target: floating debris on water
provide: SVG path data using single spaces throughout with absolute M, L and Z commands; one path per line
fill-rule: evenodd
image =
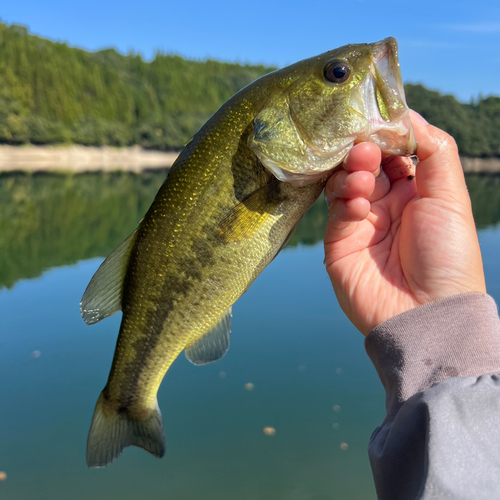
M 340 426 L 338 423 L 333 423 L 332 426 L 333 429 L 338 430 Z
M 263 429 L 263 433 L 268 436 L 274 436 L 276 433 L 276 429 L 272 427 L 264 427 Z
M 333 407 L 333 411 L 338 412 L 336 413 L 340 412 L 341 408 L 339 405 L 334 405 Z
M 0 481 L 5 481 L 7 479 L 7 475 L 4 471 L 0 471 Z
M 224 371 L 220 371 L 222 372 L 219 372 L 219 378 L 223 379 L 226 378 L 226 373 Z
M 342 368 L 337 368 L 335 371 L 336 374 L 338 375 L 342 374 L 343 371 Z
M 298 370 L 300 371 L 304 371 L 306 370 L 306 366 L 304 365 L 299 365 Z
M 254 384 L 252 383 L 246 383 L 245 386 L 244 386 L 247 391 L 252 391 L 254 388 Z
M 35 359 L 40 357 L 41 355 L 41 351 L 37 350 L 36 350 L 32 352 L 32 357 L 35 358 Z
M 340 446 L 341 450 L 345 451 L 348 450 L 348 446 L 349 447 L 347 443 L 344 442 L 340 444 Z

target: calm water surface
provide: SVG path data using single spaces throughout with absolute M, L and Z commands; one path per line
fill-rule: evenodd
M 135 226 L 148 207 L 165 174 L 160 172 L 141 175 L 23 176 L 0 176 L 0 470 L 8 475 L 0 484 L 1 500 L 139 500 L 282 500 L 373 500 L 375 496 L 366 450 L 369 435 L 384 417 L 384 391 L 363 349 L 363 339 L 341 312 L 324 269 L 321 239 L 325 220 L 324 202 L 314 206 L 290 244 L 233 307 L 233 331 L 230 351 L 220 362 L 195 368 L 181 355 L 166 375 L 159 394 L 168 448 L 165 458 L 159 461 L 138 448 L 127 448 L 121 458 L 106 469 L 88 470 L 85 464 L 86 436 L 97 397 L 107 380 L 120 320 L 119 314 L 89 328 L 80 319 L 79 303 L 83 290 L 102 260 Z M 489 292 L 500 302 L 500 266 L 497 252 L 500 245 L 500 182 L 498 177 L 468 177 L 482 248 Z M 265 426 L 276 429 L 274 437 L 263 434 Z M 253 383 L 253 391 L 244 387 Z

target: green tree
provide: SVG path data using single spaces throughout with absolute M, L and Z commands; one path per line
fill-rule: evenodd
M 187 60 L 179 56 L 158 51 L 151 62 L 146 62 L 140 54 L 132 53 L 123 56 L 112 48 L 93 53 L 31 35 L 26 27 L 0 23 L 0 143 L 19 144 L 30 142 L 36 144 L 51 144 L 71 141 L 87 145 L 122 145 L 138 144 L 144 147 L 162 149 L 179 149 L 227 99 L 243 87 L 273 69 L 264 66 L 231 64 L 210 60 L 203 61 Z M 461 103 L 452 96 L 429 90 L 422 86 L 409 84 L 405 87 L 409 104 L 431 122 L 451 133 L 456 139 L 462 154 L 470 156 L 500 156 L 500 97 L 481 97 L 470 103 Z

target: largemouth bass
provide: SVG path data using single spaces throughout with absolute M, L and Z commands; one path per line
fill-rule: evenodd
M 374 44 L 347 45 L 266 75 L 243 89 L 224 104 L 188 143 L 175 162 L 149 210 L 135 232 L 103 262 L 87 287 L 81 305 L 82 318 L 90 325 L 122 309 L 123 315 L 109 379 L 97 402 L 87 442 L 87 462 L 90 467 L 105 466 L 119 456 L 126 446 L 140 446 L 158 458 L 164 455 L 165 443 L 156 393 L 167 370 L 182 351 L 193 364 L 205 364 L 221 358 L 228 351 L 231 326 L 231 307 L 284 246 L 304 214 L 320 195 L 329 176 L 356 142 L 367 141 L 378 143 L 385 154 L 412 155 L 416 147 L 404 95 L 395 40 L 390 38 Z

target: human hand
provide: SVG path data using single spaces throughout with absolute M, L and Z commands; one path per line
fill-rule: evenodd
M 330 209 L 325 238 L 325 264 L 341 307 L 353 324 L 365 335 L 376 326 L 398 314 L 429 302 L 462 293 L 486 291 L 481 255 L 469 197 L 455 141 L 443 131 L 426 123 L 416 112 L 411 115 L 418 146 L 417 154 L 419 161 L 414 179 L 407 177 L 414 172 L 411 159 L 399 157 L 389 159 L 380 171 L 381 151 L 375 144 L 364 143 L 354 146 L 344 164 L 344 169 L 337 171 L 328 181 L 324 192 Z

